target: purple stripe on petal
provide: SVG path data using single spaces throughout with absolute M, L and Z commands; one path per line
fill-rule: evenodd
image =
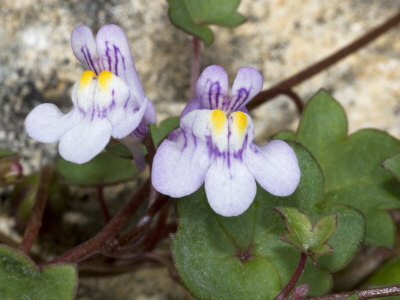
M 106 65 L 108 69 L 127 82 L 135 95 L 135 99 L 142 101 L 145 97 L 144 92 L 135 68 L 134 62 L 127 39 L 122 29 L 115 25 L 104 25 L 98 32 L 96 38 L 97 49 L 100 59 Z M 141 105 L 141 102 L 137 103 Z
M 235 111 L 237 110 L 245 104 L 249 97 L 251 90 L 247 90 L 243 88 L 240 88 L 236 97 L 234 96 L 231 100 L 231 107 L 230 111 Z
M 174 197 L 182 197 L 191 194 L 201 187 L 204 181 L 205 175 L 210 164 L 210 160 L 207 153 L 204 143 L 198 143 L 195 147 L 194 140 L 187 138 L 186 148 L 181 148 L 184 143 L 183 138 L 183 130 L 177 129 L 173 134 L 173 139 L 167 139 L 162 142 L 157 151 L 153 161 L 152 174 L 152 183 L 155 189 L 161 193 Z
M 228 93 L 228 78 L 226 73 L 224 69 L 219 66 L 214 65 L 208 67 L 203 71 L 198 80 L 196 86 L 196 97 L 201 104 L 201 108 L 213 109 L 218 108 L 222 108 L 222 102 L 220 102 Z
M 260 73 L 255 69 L 251 67 L 242 67 L 238 72 L 232 87 L 232 92 L 231 101 L 234 101 L 231 105 L 231 111 L 235 111 L 240 109 L 246 105 L 262 88 L 263 83 L 263 79 Z

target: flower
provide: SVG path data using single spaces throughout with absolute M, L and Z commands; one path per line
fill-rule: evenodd
M 246 211 L 256 196 L 256 180 L 263 189 L 276 196 L 287 196 L 293 193 L 300 180 L 300 171 L 296 155 L 290 146 L 283 141 L 275 140 L 263 146 L 258 146 L 253 142 L 254 130 L 252 120 L 244 106 L 261 90 L 263 81 L 261 74 L 253 68 L 245 67 L 240 69 L 233 84 L 231 96 L 228 96 L 228 78 L 224 69 L 219 66 L 210 66 L 203 71 L 196 85 L 196 98 L 189 103 L 182 115 L 179 129 L 172 132 L 168 138 L 159 147 L 154 158 L 152 172 L 152 184 L 157 191 L 172 197 L 182 197 L 193 193 L 205 183 L 205 189 L 209 204 L 214 211 L 223 216 L 237 216 Z
M 44 143 L 53 143 L 59 141 L 59 152 L 64 159 L 79 164 L 87 162 L 102 151 L 112 137 L 119 139 L 130 137 L 130 144 L 137 148 L 141 146 L 138 142 L 147 133 L 147 124 L 155 122 L 155 111 L 150 101 L 146 98 L 137 74 L 126 36 L 120 27 L 113 25 L 105 25 L 98 32 L 95 40 L 91 31 L 87 26 L 81 25 L 72 31 L 71 42 L 72 49 L 76 57 L 87 70 L 83 72 L 79 81 L 75 83 L 72 93 L 73 109 L 65 115 L 53 104 L 48 103 L 39 105 L 30 112 L 25 121 L 26 131 L 30 137 Z M 135 159 L 140 167 L 144 167 L 144 159 L 136 155 Z

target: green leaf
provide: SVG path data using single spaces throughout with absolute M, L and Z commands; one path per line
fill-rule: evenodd
M 169 4 L 169 16 L 172 23 L 179 28 L 191 35 L 193 35 L 203 40 L 206 44 L 210 45 L 213 40 L 213 32 L 209 29 L 207 25 L 215 25 L 233 27 L 242 24 L 245 20 L 243 16 L 235 11 L 240 4 L 240 0 L 167 0 Z
M 384 159 L 400 151 L 400 142 L 387 134 L 377 130 L 365 129 L 347 136 L 347 121 L 344 111 L 338 102 L 325 92 L 321 91 L 316 94 L 307 105 L 299 127 L 297 133 L 284 132 L 276 135 L 274 139 L 288 139 L 298 141 L 308 149 L 315 156 L 321 167 L 325 176 L 325 204 L 341 204 L 353 207 L 361 211 L 366 220 L 366 231 L 365 242 L 372 245 L 391 247 L 394 245 L 394 236 L 395 230 L 393 222 L 386 210 L 400 208 L 400 185 L 396 182 L 391 174 L 382 168 L 381 164 Z
M 74 299 L 77 285 L 77 272 L 74 266 L 68 264 L 49 266 L 41 270 L 26 256 L 19 252 L 4 245 L 0 245 L 0 299 L 10 300 L 15 299 L 46 300 L 65 300 Z
M 337 225 L 337 214 L 321 217 L 313 226 L 310 218 L 307 215 L 296 208 L 290 207 L 278 207 L 276 209 L 284 219 L 286 224 L 287 232 L 281 236 L 282 240 L 292 245 L 311 257 L 314 261 L 316 260 L 315 256 L 325 254 L 333 250 L 331 246 L 326 243 L 332 236 L 335 233 Z
M 394 175 L 399 182 L 400 180 L 400 153 L 397 154 L 385 160 L 383 163 L 384 168 L 386 169 Z
M 291 206 L 303 210 L 315 222 L 322 216 L 333 213 L 338 213 L 338 227 L 330 242 L 336 251 L 321 257 L 318 267 L 308 262 L 299 282 L 310 284 L 310 296 L 326 293 L 331 288 L 331 277 L 325 270 L 335 270 L 344 266 L 353 256 L 364 233 L 364 222 L 362 216 L 355 210 L 342 205 L 319 205 L 323 195 L 323 175 L 318 165 L 310 153 L 297 143 L 290 143 L 297 155 L 302 174 L 300 183 L 295 193 L 288 197 L 276 197 L 259 188 L 254 201 L 248 210 L 240 216 L 227 218 L 215 214 L 209 206 L 203 188 L 191 195 L 177 200 L 177 207 L 179 224 L 177 233 L 173 240 L 172 250 L 178 272 L 182 280 L 195 297 L 202 299 L 242 299 L 273 299 L 287 283 L 290 279 L 299 262 L 300 252 L 295 248 L 280 240 L 280 236 L 285 232 L 285 226 L 280 216 L 273 211 L 276 206 Z
M 171 117 L 164 120 L 157 126 L 153 124 L 150 124 L 150 128 L 154 144 L 157 146 L 161 143 L 164 138 L 166 138 L 171 131 L 179 127 L 180 119 L 180 117 Z
M 69 162 L 63 159 L 59 159 L 57 163 L 57 171 L 67 184 L 73 185 L 92 186 L 109 185 L 118 183 L 132 179 L 139 171 L 131 160 L 120 158 L 106 152 L 102 152 L 89 162 L 80 165 Z
M 106 151 L 114 155 L 115 156 L 126 159 L 133 159 L 133 157 L 131 152 L 124 144 L 120 143 L 114 143 L 116 144 L 108 145 L 106 147 Z

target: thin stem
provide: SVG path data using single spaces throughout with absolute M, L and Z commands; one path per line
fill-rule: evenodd
M 159 195 L 155 202 L 148 208 L 135 227 L 122 237 L 110 243 L 111 248 L 114 248 L 116 252 L 120 252 L 117 249 L 120 247 L 126 246 L 136 238 L 149 226 L 152 221 L 155 214 L 166 204 L 168 197 L 164 195 Z M 110 251 L 113 252 L 115 251 Z
M 29 219 L 28 224 L 21 243 L 18 248 L 27 255 L 35 241 L 42 223 L 43 214 L 46 206 L 47 199 L 49 187 L 53 172 L 53 168 L 49 165 L 46 165 L 42 170 L 40 176 L 38 189 L 36 193 L 34 205 Z
M 108 222 L 111 218 L 111 216 L 104 198 L 104 186 L 99 186 L 95 188 L 97 189 L 98 200 L 106 222 Z
M 286 298 L 295 286 L 304 269 L 307 259 L 307 255 L 303 253 L 301 253 L 300 261 L 299 262 L 298 266 L 295 271 L 290 280 L 283 290 L 273 299 L 275 300 L 281 300 L 286 299 Z
M 288 96 L 294 103 L 295 104 L 299 114 L 301 114 L 304 108 L 304 105 L 301 99 L 297 93 L 296 93 L 292 90 L 288 90 L 281 93 L 284 94 Z
M 51 261 L 43 265 L 44 266 L 60 262 L 73 263 L 78 262 L 99 252 L 101 247 L 108 241 L 115 236 L 118 232 L 129 220 L 139 207 L 142 202 L 146 199 L 150 184 L 150 180 L 147 180 L 145 183 L 128 203 L 117 213 L 97 235 L 85 242 L 57 257 Z
M 400 13 L 398 13 L 390 18 L 382 24 L 356 40 L 329 56 L 310 66 L 296 74 L 280 82 L 268 89 L 260 92 L 251 100 L 247 106 L 248 109 L 253 109 L 280 94 L 285 94 L 295 86 L 308 79 L 348 56 L 349 55 L 363 47 L 381 35 L 400 23 Z
M 368 299 L 380 297 L 387 297 L 391 296 L 400 295 L 400 285 L 394 285 L 396 286 L 392 286 L 363 290 L 359 290 L 347 292 L 340 293 L 308 298 L 310 300 L 334 300 L 345 299 L 351 295 L 356 294 L 359 296 L 359 299 Z
M 155 247 L 160 239 L 163 235 L 165 228 L 166 222 L 168 217 L 169 209 L 169 202 L 167 201 L 165 205 L 162 208 L 158 216 L 157 222 L 154 229 L 150 233 L 149 231 L 148 237 L 145 242 L 146 245 L 145 248 L 146 251 L 152 251 Z
M 149 131 L 145 137 L 144 136 L 143 142 L 147 150 L 148 154 L 148 159 L 150 167 L 150 171 L 152 166 L 153 161 L 156 151 L 156 147 L 153 140 L 150 129 Z
M 195 96 L 195 88 L 196 84 L 199 74 L 200 66 L 201 46 L 200 41 L 197 37 L 193 37 L 193 42 L 192 63 L 191 69 L 190 88 L 190 94 L 191 98 L 189 99 L 193 99 Z

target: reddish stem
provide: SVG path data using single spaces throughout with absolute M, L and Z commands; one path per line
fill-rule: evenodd
M 148 134 L 144 137 L 143 142 L 147 150 L 148 154 L 147 154 L 150 167 L 150 171 L 152 166 L 153 161 L 156 151 L 156 147 L 153 140 L 150 130 L 149 130 Z
M 100 206 L 106 222 L 108 222 L 111 218 L 111 216 L 104 198 L 104 188 L 103 186 L 100 186 L 96 187 L 97 191 L 98 199 Z
M 132 246 L 131 248 L 129 244 L 135 239 L 150 225 L 152 221 L 154 216 L 167 201 L 168 197 L 167 196 L 158 194 L 159 196 L 149 208 L 148 208 L 135 227 L 122 237 L 114 240 L 115 241 L 110 242 L 108 246 L 109 250 L 104 249 L 103 252 L 106 255 L 116 256 L 124 253 L 132 251 Z
M 99 252 L 101 247 L 108 241 L 115 236 L 118 232 L 129 220 L 139 207 L 141 203 L 145 200 L 149 190 L 150 180 L 147 180 L 146 182 L 126 205 L 117 213 L 97 235 L 85 242 L 57 257 L 51 261 L 42 265 L 42 267 L 44 266 L 61 262 L 70 263 L 76 263 Z
M 199 74 L 200 66 L 201 46 L 200 41 L 197 37 L 193 37 L 193 42 L 192 63 L 191 69 L 190 88 L 190 94 L 191 98 L 189 99 L 193 99 L 195 96 L 195 88 L 196 84 Z
M 247 106 L 248 109 L 253 109 L 267 101 L 281 94 L 286 94 L 295 86 L 308 79 L 348 56 L 349 55 L 363 47 L 384 33 L 400 23 L 400 12 L 395 15 L 382 24 L 356 40 L 338 51 L 292 76 L 280 82 L 268 89 L 260 92 L 251 100 Z
M 381 288 L 377 288 L 364 290 L 359 290 L 334 294 L 327 295 L 310 298 L 307 299 L 312 300 L 334 300 L 345 299 L 350 296 L 356 293 L 359 297 L 359 299 L 367 299 L 383 297 L 387 297 L 391 296 L 400 295 L 400 285 L 396 285 L 394 286 L 390 286 Z
M 298 266 L 287 285 L 285 287 L 274 299 L 275 300 L 284 300 L 289 294 L 292 291 L 296 284 L 304 269 L 307 259 L 307 255 L 303 253 L 301 253 L 300 261 L 299 262 Z
M 162 208 L 158 216 L 157 222 L 155 228 L 150 233 L 149 231 L 148 237 L 145 242 L 146 245 L 145 248 L 146 251 L 152 251 L 163 236 L 165 229 L 169 211 L 169 202 L 167 201 L 165 205 Z
M 299 114 L 301 114 L 304 108 L 304 105 L 301 99 L 297 93 L 296 93 L 292 90 L 288 90 L 281 93 L 284 94 L 288 96 L 294 103 L 295 104 Z
M 21 244 L 19 245 L 19 249 L 27 255 L 35 241 L 42 223 L 42 219 L 43 215 L 46 205 L 49 187 L 53 172 L 53 168 L 47 164 L 42 170 L 40 176 L 38 189 L 36 193 L 34 206 L 33 207 Z

